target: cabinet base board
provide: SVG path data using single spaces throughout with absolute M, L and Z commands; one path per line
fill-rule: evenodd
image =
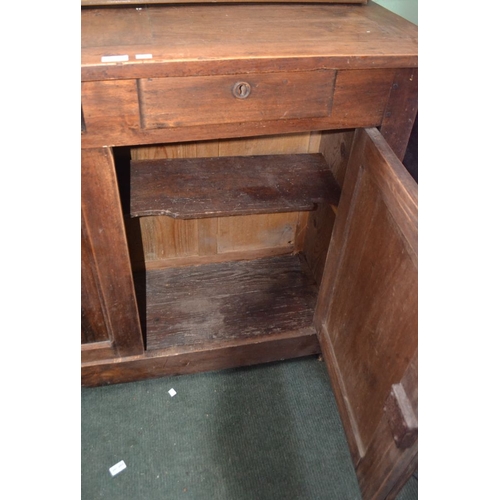
M 126 382 L 168 375 L 184 374 L 245 366 L 317 354 L 321 352 L 313 320 L 314 309 L 317 297 L 317 286 L 303 255 L 291 254 L 249 261 L 217 263 L 197 266 L 154 270 L 136 276 L 137 296 L 146 307 L 143 325 L 146 336 L 146 351 L 140 355 L 82 363 L 82 385 L 89 386 Z
M 87 387 L 129 382 L 164 376 L 187 374 L 253 365 L 317 354 L 321 352 L 315 329 L 311 327 L 297 331 L 262 337 L 255 339 L 246 339 L 222 342 L 209 348 L 203 347 L 176 347 L 147 352 L 143 355 L 89 363 L 82 363 L 82 385 Z

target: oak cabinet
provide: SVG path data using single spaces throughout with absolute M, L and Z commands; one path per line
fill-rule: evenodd
M 164 375 L 218 369 L 322 353 L 328 368 L 364 498 L 392 498 L 417 465 L 417 186 L 401 163 L 417 108 L 417 28 L 375 4 L 361 5 L 185 5 L 82 9 L 82 384 L 93 385 L 123 382 Z

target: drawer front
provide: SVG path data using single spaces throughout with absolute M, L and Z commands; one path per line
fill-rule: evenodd
M 139 79 L 139 102 L 142 128 L 149 129 L 269 120 L 294 119 L 330 116 L 333 103 L 333 94 L 336 71 L 330 70 L 317 71 L 209 76 L 158 78 Z

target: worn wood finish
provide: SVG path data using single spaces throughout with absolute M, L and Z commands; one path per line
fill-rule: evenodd
M 81 344 L 101 342 L 109 340 L 108 327 L 107 328 L 105 313 L 103 308 L 96 266 L 85 220 L 82 212 L 81 229 Z
M 303 154 L 299 155 L 246 156 L 194 159 L 180 159 L 131 161 L 130 207 L 132 216 L 161 215 L 185 219 L 299 211 L 312 210 L 319 203 L 338 204 L 341 191 L 321 154 Z
M 146 266 L 159 267 L 171 265 L 172 261 L 186 263 L 190 263 L 190 257 L 195 259 L 191 262 L 196 265 L 198 257 L 217 253 L 217 219 L 212 219 L 183 221 L 164 217 L 145 217 L 138 220 L 126 217 L 125 222 L 129 235 L 129 243 L 133 270 L 143 270 Z M 131 160 L 138 160 L 166 158 L 179 158 L 206 157 L 219 156 L 219 141 L 205 141 L 173 144 L 164 144 L 131 148 Z
M 398 448 L 408 448 L 414 444 L 418 435 L 418 422 L 407 393 L 401 383 L 397 383 L 392 386 L 391 391 L 386 401 L 384 409 L 392 431 L 395 443 Z
M 154 261 L 149 261 L 137 266 L 137 271 L 162 269 L 171 268 L 176 268 L 228 262 L 246 261 L 284 255 L 290 255 L 294 250 L 292 246 L 288 245 L 283 247 L 274 247 L 242 250 L 238 249 L 221 253 L 200 256 L 178 257 L 174 259 Z
M 230 5 L 151 7 L 140 10 L 133 8 L 83 10 L 82 16 L 82 103 L 85 127 L 82 137 L 83 148 L 110 145 L 147 144 L 211 139 L 215 137 L 240 137 L 319 130 L 379 126 L 383 123 L 390 146 L 395 138 L 390 130 L 398 130 L 398 123 L 407 120 L 406 114 L 396 112 L 405 89 L 414 85 L 407 78 L 394 78 L 396 68 L 414 68 L 417 64 L 417 30 L 415 26 L 374 3 L 364 7 L 340 5 L 282 5 L 279 9 L 271 5 Z M 252 79 L 278 78 L 289 74 L 291 79 L 307 76 L 297 88 L 286 86 L 288 92 L 275 92 L 266 84 L 245 100 L 230 98 L 227 105 L 217 96 L 229 95 L 228 83 L 218 84 L 237 76 Z M 306 118 L 303 113 L 310 112 L 299 94 L 319 97 L 321 103 L 331 102 L 332 95 L 321 90 L 326 86 L 317 84 L 322 76 L 337 71 L 331 113 L 321 118 L 315 117 L 320 109 L 322 115 L 326 108 L 322 105 Z M 145 85 L 167 85 L 172 96 L 170 104 L 175 116 L 158 124 L 168 129 L 147 129 L 149 125 L 157 126 L 155 115 L 158 103 L 160 115 L 167 109 L 156 92 L 151 103 L 139 88 Z M 238 111 L 240 106 L 246 106 L 263 89 L 269 92 L 259 106 Z M 103 56 L 126 55 L 130 60 L 120 63 L 100 61 Z M 299 91 L 310 75 L 313 82 L 303 94 Z M 404 136 L 394 146 L 398 149 L 405 148 Z M 136 54 L 150 54 L 151 59 L 135 59 Z M 175 112 L 176 106 L 185 107 L 190 113 Z M 197 102 L 199 94 L 212 96 Z M 206 26 L 218 26 L 212 31 Z
M 331 237 L 337 206 L 321 204 L 316 212 L 310 212 L 305 233 L 303 237 L 303 243 L 302 249 L 318 284 L 321 283 L 327 254 L 330 244 Z M 347 131 L 325 131 L 320 134 L 316 134 L 316 148 L 320 151 L 332 172 L 339 186 L 343 185 L 346 170 L 354 132 L 349 130 Z
M 401 490 L 410 478 L 416 471 L 418 467 L 418 458 L 417 445 L 413 445 L 415 446 L 414 452 L 409 459 L 404 460 L 402 457 L 390 457 L 393 461 L 392 477 L 388 481 L 392 486 L 392 488 L 386 497 L 386 500 L 394 500 L 398 497 Z
M 165 7 L 91 9 L 82 10 L 82 59 L 82 81 L 110 79 L 144 78 L 287 71 L 305 71 L 317 69 L 356 69 L 417 67 L 417 27 L 373 2 L 364 7 L 343 5 L 180 5 Z M 129 60 L 121 63 L 102 62 L 101 57 L 111 55 L 127 55 Z M 151 59 L 136 59 L 136 54 L 151 54 Z
M 327 70 L 320 71 L 241 74 L 183 77 L 138 79 L 138 95 L 142 128 L 147 129 L 177 127 L 210 124 L 237 123 L 243 121 L 255 121 L 329 116 L 331 112 L 335 75 L 335 71 Z
M 137 130 L 140 126 L 140 119 L 138 108 L 137 86 L 134 80 L 121 80 L 119 81 L 109 81 L 87 82 L 82 83 L 81 93 L 82 105 L 82 119 L 85 126 L 85 130 L 82 136 L 82 140 L 86 137 L 88 132 L 94 130 L 96 134 L 105 134 L 106 127 L 112 126 L 115 134 L 128 134 L 130 130 Z M 102 138 L 99 146 L 103 145 Z
M 244 366 L 311 355 L 321 353 L 316 333 L 312 328 L 309 332 L 302 330 L 298 332 L 286 332 L 281 334 L 220 342 L 214 342 L 209 345 L 177 347 L 147 352 L 142 356 L 135 356 L 118 359 L 114 361 L 102 361 L 94 363 L 82 363 L 82 386 L 92 386 L 128 382 L 161 376 L 186 374 Z
M 356 131 L 353 146 L 319 296 L 315 320 L 346 429 L 360 484 L 366 482 L 376 493 L 365 498 L 382 498 L 393 485 L 388 480 L 388 471 L 365 469 L 363 464 L 381 459 L 379 454 L 370 455 L 371 445 L 377 435 L 381 420 L 387 424 L 383 408 L 393 384 L 399 383 L 417 349 L 417 191 L 416 184 L 376 129 Z M 392 434 L 389 428 L 390 446 L 395 446 Z
M 341 188 L 344 182 L 345 174 L 351 149 L 354 132 L 352 129 L 347 131 L 326 131 L 321 134 L 321 139 L 319 147 L 319 150 L 329 165 L 338 184 Z
M 265 336 L 286 332 L 306 331 L 308 335 L 312 333 L 312 321 L 317 292 L 315 281 L 307 266 L 296 256 L 284 256 L 250 261 L 230 262 L 200 266 L 149 271 L 144 279 L 138 277 L 138 294 L 145 294 L 147 307 L 146 314 L 147 350 L 178 346 L 201 344 L 207 345 L 214 341 Z
M 268 251 L 277 251 L 281 253 L 291 253 L 294 248 L 294 238 L 299 219 L 299 213 L 279 213 L 277 214 L 267 214 L 248 216 L 219 218 L 217 222 L 217 254 L 228 256 L 232 253 L 239 252 L 243 253 L 268 249 Z
M 308 213 L 287 212 L 279 214 L 262 214 L 250 216 L 236 216 L 221 218 L 209 218 L 193 220 L 172 219 L 164 216 L 151 216 L 125 220 L 128 233 L 133 270 L 152 269 L 166 267 L 204 264 L 214 262 L 260 258 L 300 251 L 303 247 L 303 241 Z M 187 158 L 201 158 L 223 156 L 268 155 L 317 153 L 321 134 L 304 133 L 283 135 L 171 144 L 130 148 L 132 160 Z
M 394 437 L 389 418 L 385 417 L 381 420 L 363 461 L 360 465 L 358 475 L 360 479 L 360 487 L 364 498 L 383 498 L 392 499 L 396 498 L 399 491 L 416 469 L 418 461 L 418 442 L 415 438 L 416 434 L 416 428 L 413 434 L 412 443 L 404 447 L 398 447 L 394 440 L 390 436 Z M 405 392 L 414 417 L 417 421 L 415 423 L 418 427 L 418 355 L 416 352 L 399 383 Z M 369 479 L 373 477 L 384 477 L 383 482 L 374 482 Z
M 406 68 L 396 71 L 389 100 L 385 111 L 384 116 L 380 130 L 385 139 L 398 158 L 402 161 L 406 151 L 409 139 L 416 116 L 418 107 L 418 68 Z
M 327 254 L 331 238 L 332 231 L 335 219 L 334 209 L 329 204 L 320 204 L 317 210 L 311 212 L 309 216 L 304 240 L 303 251 L 307 262 L 313 274 L 318 285 L 321 283 Z
M 81 363 L 90 363 L 101 360 L 106 359 L 110 359 L 116 357 L 116 352 L 112 341 L 108 340 L 102 341 L 96 341 L 89 343 L 82 343 L 81 348 Z M 84 325 L 83 317 L 82 320 L 82 329 Z
M 82 211 L 83 223 L 88 239 L 84 240 L 86 247 L 85 253 L 91 252 L 96 274 L 96 280 L 99 284 L 101 305 L 105 315 L 108 339 L 112 342 L 115 354 L 120 356 L 142 354 L 144 349 L 137 308 L 130 264 L 128 257 L 127 245 L 112 154 L 109 148 L 83 150 L 81 167 L 82 183 Z
M 130 224 L 138 219 L 128 220 L 128 233 L 134 244 L 131 256 L 133 270 L 153 269 L 238 260 L 245 260 L 292 253 L 296 248 L 294 241 L 295 233 L 302 225 L 301 213 L 281 213 L 260 215 L 232 217 L 217 219 L 182 220 L 162 216 L 140 218 L 140 228 Z
M 86 129 L 82 136 L 82 147 L 91 147 L 97 144 L 118 145 L 144 144 L 187 141 L 202 141 L 216 137 L 245 137 L 284 133 L 294 133 L 314 130 L 343 129 L 361 126 L 366 127 L 377 126 L 382 123 L 387 102 L 391 91 L 395 73 L 395 69 L 374 69 L 370 70 L 346 70 L 337 72 L 330 116 L 319 118 L 288 118 L 284 113 L 280 119 L 242 120 L 233 123 L 215 122 L 208 111 L 211 107 L 214 116 L 226 116 L 229 110 L 221 110 L 210 101 L 204 105 L 205 112 L 203 116 L 208 124 L 151 129 L 141 128 L 140 109 L 136 80 L 125 80 L 82 83 L 82 103 Z M 274 99 L 281 99 L 277 93 Z M 262 111 L 263 117 L 266 118 L 266 113 Z
M 249 280 L 268 288 L 258 293 L 241 292 L 223 297 L 219 294 L 208 321 L 216 321 L 224 305 L 233 300 L 233 310 L 265 310 L 258 297 L 270 294 L 275 318 L 284 313 L 284 326 L 264 321 L 260 313 L 254 315 L 264 335 L 255 334 L 242 315 L 231 314 L 234 330 L 215 329 L 228 335 L 192 345 L 162 347 L 166 337 L 159 335 L 157 349 L 143 351 L 139 315 L 155 302 L 134 290 L 110 146 L 158 145 L 167 157 L 249 156 L 259 154 L 322 153 L 343 190 L 322 276 L 321 270 L 329 218 L 321 210 L 309 217 L 305 211 L 180 221 L 157 216 L 131 220 L 126 228 L 131 242 L 130 256 L 148 270 L 143 277 L 166 265 L 174 275 L 196 273 L 196 268 L 181 267 L 218 261 L 222 269 L 237 269 L 249 259 L 304 250 L 321 282 L 314 321 L 320 337 L 364 498 L 393 498 L 417 463 L 417 442 L 405 441 L 406 448 L 397 446 L 384 406 L 392 386 L 401 384 L 413 408 L 416 383 L 405 384 L 416 350 L 416 188 L 409 182 L 396 158 L 404 152 L 416 109 L 417 27 L 372 2 L 365 6 L 331 5 L 183 5 L 89 9 L 82 9 L 82 148 L 82 213 L 88 236 L 85 270 L 90 273 L 82 299 L 84 307 L 98 308 L 93 325 L 105 325 L 107 338 L 85 334 L 82 350 L 82 384 L 87 385 L 122 382 L 163 375 L 218 369 L 311 354 L 320 350 L 312 327 L 298 327 L 286 322 L 303 306 L 286 276 L 272 283 L 272 272 Z M 268 93 L 260 109 L 248 107 L 244 113 L 216 98 L 220 82 L 232 82 L 235 76 L 264 83 L 288 74 L 316 98 L 311 115 L 296 91 Z M 188 301 L 157 303 L 159 316 L 173 319 L 163 325 L 190 323 L 187 311 L 178 310 Z M 381 127 L 382 135 L 375 130 L 357 132 L 349 166 L 344 176 L 351 129 L 359 127 Z M 336 73 L 331 92 L 322 96 L 313 77 Z M 166 83 L 172 99 L 191 111 L 183 117 L 178 105 L 172 119 L 162 94 Z M 279 134 L 298 134 L 292 148 L 274 138 Z M 196 116 L 186 95 L 204 96 Z M 127 182 L 123 182 L 122 203 L 127 208 Z M 123 62 L 105 62 L 105 56 L 122 56 Z M 141 315 L 144 332 L 152 316 Z M 174 335 L 192 340 L 187 329 Z M 201 310 L 192 316 L 193 323 L 204 318 Z M 190 283 L 179 279 L 178 294 Z M 138 290 L 147 290 L 138 272 Z M 296 322 L 308 317 L 308 313 L 295 316 Z M 162 286 L 158 298 L 169 288 Z M 343 137 L 330 133 L 339 129 Z M 85 302 L 85 293 L 94 296 Z

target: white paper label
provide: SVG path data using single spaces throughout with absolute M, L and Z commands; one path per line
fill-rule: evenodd
M 101 58 L 101 62 L 124 62 L 129 60 L 129 56 L 127 55 L 114 55 L 110 56 L 102 56 Z
M 109 470 L 111 475 L 114 476 L 116 475 L 126 468 L 126 465 L 124 461 L 123 460 L 112 466 Z
M 176 392 L 173 388 L 168 391 L 171 397 L 175 396 L 176 394 Z

